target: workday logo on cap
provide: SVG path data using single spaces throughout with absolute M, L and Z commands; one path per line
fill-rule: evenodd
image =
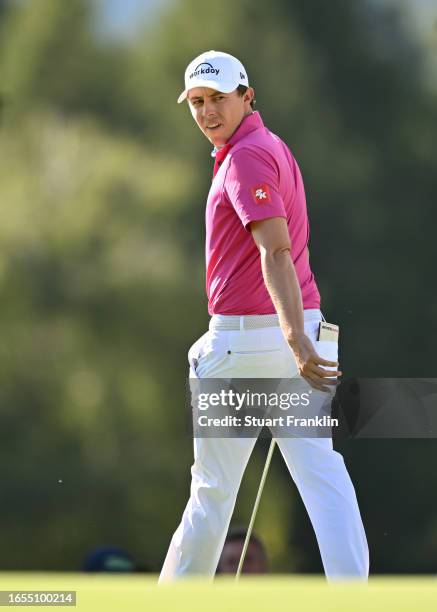
M 240 61 L 232 55 L 222 52 L 211 50 L 195 58 L 188 66 L 185 72 L 185 88 L 178 98 L 178 104 L 186 99 L 189 90 L 196 87 L 208 87 L 224 93 L 229 93 L 233 91 L 241 84 L 248 87 L 249 83 L 246 71 Z
M 215 68 L 208 62 L 203 62 L 196 67 L 194 72 L 193 72 L 189 75 L 189 79 L 190 79 L 208 74 L 218 75 L 221 69 Z

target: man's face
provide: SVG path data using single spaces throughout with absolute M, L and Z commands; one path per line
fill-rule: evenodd
M 236 90 L 230 93 L 222 93 L 210 88 L 202 87 L 198 87 L 190 90 L 187 97 L 192 115 L 201 130 L 210 141 L 213 144 L 218 147 L 224 146 L 238 127 L 244 117 L 252 112 L 250 102 L 253 96 L 254 92 L 252 88 L 248 88 L 244 95 L 240 96 Z
M 219 562 L 219 572 L 225 574 L 235 574 L 238 568 L 239 563 L 244 544 L 244 540 L 232 540 L 225 543 Z M 265 556 L 257 543 L 251 540 L 249 543 L 243 565 L 242 572 L 250 574 L 262 574 L 268 572 L 267 561 Z

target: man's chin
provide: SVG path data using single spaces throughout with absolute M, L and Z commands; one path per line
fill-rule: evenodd
M 223 146 L 226 144 L 227 140 L 222 137 L 216 137 L 218 138 L 210 137 L 209 138 L 210 142 L 216 147 L 218 148 Z
M 208 139 L 213 145 L 217 147 L 221 147 L 225 145 L 226 144 L 228 139 L 223 133 L 219 134 L 216 135 L 212 133 L 207 131 L 205 134 Z

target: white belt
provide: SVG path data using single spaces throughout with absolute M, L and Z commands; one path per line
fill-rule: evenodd
M 269 327 L 279 327 L 279 318 L 277 314 L 255 315 L 224 315 L 216 314 L 211 317 L 209 325 L 209 330 L 240 330 L 255 329 Z M 319 309 L 308 309 L 304 311 L 304 321 L 317 320 L 321 320 L 322 316 Z

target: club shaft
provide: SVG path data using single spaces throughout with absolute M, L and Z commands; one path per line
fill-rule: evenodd
M 249 525 L 246 536 L 237 571 L 235 578 L 235 580 L 238 580 L 240 576 L 244 562 L 245 557 L 251 535 L 262 493 L 272 457 L 274 451 L 275 445 L 275 439 L 272 438 L 267 456 L 258 491 Z

